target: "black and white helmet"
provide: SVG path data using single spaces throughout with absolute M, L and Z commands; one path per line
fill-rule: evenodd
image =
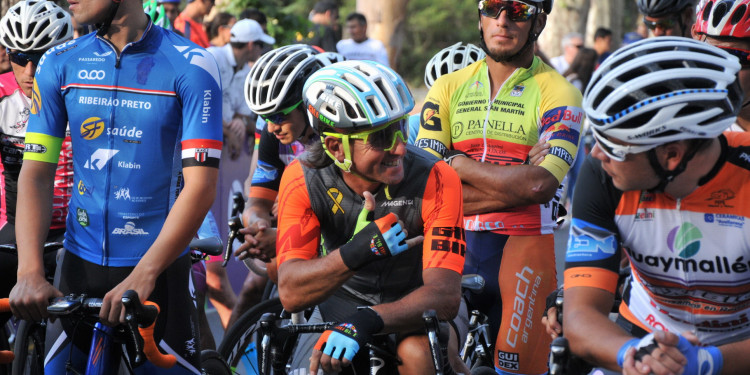
M 7 48 L 25 52 L 32 51 L 44 51 L 73 37 L 73 29 L 70 15 L 63 9 L 51 1 L 39 0 L 20 1 L 11 7 L 0 21 L 0 43 Z
M 426 66 L 424 80 L 426 87 L 429 89 L 440 76 L 456 71 L 484 58 L 486 56 L 484 51 L 480 48 L 470 43 L 464 44 L 460 42 L 443 49 L 433 56 Z
M 268 115 L 290 107 L 302 101 L 302 87 L 309 76 L 323 66 L 323 62 L 316 58 L 320 52 L 307 44 L 295 44 L 282 47 L 268 52 L 261 56 L 251 69 L 246 79 L 245 86 L 245 99 L 250 109 L 258 115 Z
M 688 6 L 692 6 L 696 0 L 637 0 L 637 5 L 640 13 L 649 17 L 661 17 L 673 14 L 678 13 Z
M 684 139 L 716 137 L 734 122 L 741 107 L 743 94 L 736 76 L 740 68 L 737 58 L 718 48 L 692 39 L 680 37 L 660 37 L 646 39 L 629 45 L 618 50 L 605 60 L 595 72 L 584 94 L 583 108 L 594 131 L 604 135 L 635 144 L 644 145 L 657 145 Z

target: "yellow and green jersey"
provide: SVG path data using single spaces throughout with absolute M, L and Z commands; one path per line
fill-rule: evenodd
M 530 68 L 518 68 L 503 84 L 494 99 L 490 99 L 490 84 L 487 65 L 484 59 L 458 71 L 440 77 L 428 93 L 421 113 L 419 133 L 415 144 L 439 156 L 452 149 L 463 151 L 478 161 L 503 165 L 517 165 L 525 163 L 530 149 L 542 138 L 552 145 L 541 166 L 550 172 L 561 182 L 573 164 L 579 142 L 581 126 L 584 115 L 581 106 L 581 93 L 552 68 L 535 57 Z M 557 209 L 553 201 L 544 204 L 518 207 L 498 212 L 464 216 L 465 230 L 480 231 L 491 231 L 503 234 L 527 235 L 551 233 L 555 225 Z M 563 193 L 560 185 L 558 194 Z

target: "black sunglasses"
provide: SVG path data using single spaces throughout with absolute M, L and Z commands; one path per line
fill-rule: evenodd
M 44 52 L 33 53 L 21 52 L 12 52 L 8 49 L 6 49 L 7 54 L 11 62 L 18 65 L 26 67 L 25 66 L 30 62 L 37 66 L 44 53 Z

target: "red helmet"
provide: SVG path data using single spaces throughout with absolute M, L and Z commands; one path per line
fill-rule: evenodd
M 718 37 L 724 37 L 745 38 L 750 37 L 750 0 L 709 0 L 704 4 L 702 9 L 697 13 L 696 27 L 695 31 L 709 36 Z

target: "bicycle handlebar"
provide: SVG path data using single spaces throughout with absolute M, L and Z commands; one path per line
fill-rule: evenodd
M 135 291 L 129 290 L 122 296 L 122 302 L 125 308 L 125 318 L 126 322 L 122 325 L 127 333 L 129 341 L 132 345 L 132 352 L 128 357 L 133 367 L 138 367 L 148 360 L 158 367 L 167 368 L 173 367 L 176 363 L 176 358 L 170 354 L 162 354 L 156 345 L 153 335 L 155 322 L 160 310 L 157 304 L 149 301 L 141 304 Z M 98 317 L 103 302 L 102 298 L 89 298 L 83 295 L 71 295 L 54 299 L 48 308 L 48 312 L 52 315 L 60 316 L 73 315 L 84 317 L 94 316 Z
M 2 350 L 0 353 L 0 364 L 7 364 L 12 362 L 14 358 L 14 353 L 8 350 Z M 9 300 L 8 298 L 0 299 L 0 312 L 10 312 L 10 307 Z

